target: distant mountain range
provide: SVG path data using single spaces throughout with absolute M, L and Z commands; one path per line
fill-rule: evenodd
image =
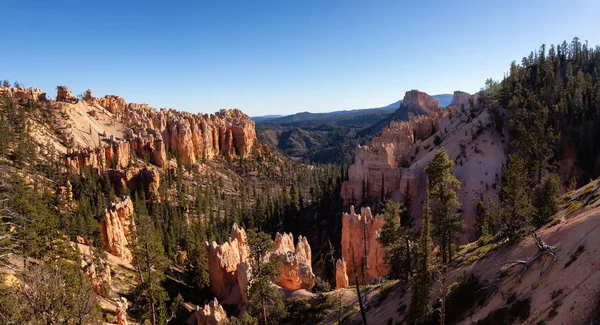
M 301 112 L 290 115 L 268 115 L 252 117 L 256 124 L 265 123 L 282 124 L 314 121 L 320 124 L 323 124 L 333 122 L 340 122 L 347 119 L 350 124 L 353 120 L 357 122 L 356 118 L 368 115 L 377 120 L 397 110 L 402 102 L 402 100 L 399 100 L 386 106 L 374 108 L 364 108 L 360 109 L 344 110 L 322 113 Z M 441 107 L 446 107 L 451 103 L 453 95 L 451 94 L 440 94 L 431 96 L 438 100 Z M 373 122 L 370 118 L 369 121 L 362 121 L 366 124 L 370 125 Z

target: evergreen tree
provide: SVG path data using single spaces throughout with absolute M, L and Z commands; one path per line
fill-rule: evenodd
M 534 190 L 534 197 L 533 201 L 536 212 L 533 219 L 533 222 L 536 227 L 540 227 L 546 223 L 547 223 L 551 216 L 557 213 L 559 209 L 558 193 L 561 185 L 559 176 L 555 174 L 550 174 L 544 182 Z
M 513 154 L 508 157 L 507 162 L 503 168 L 503 180 L 500 192 L 500 204 L 498 208 L 498 217 L 497 219 L 500 224 L 500 229 L 503 235 L 513 241 L 520 236 L 524 226 L 529 222 L 534 211 L 528 191 L 530 184 L 530 180 L 526 171 L 524 159 L 518 155 Z
M 432 221 L 432 231 L 433 237 L 437 239 L 440 244 L 440 250 L 443 266 L 452 261 L 452 244 L 458 234 L 462 231 L 463 225 L 459 215 L 456 211 L 461 205 L 457 198 L 456 191 L 460 189 L 460 182 L 451 173 L 454 166 L 454 161 L 450 160 L 444 148 L 440 148 L 436 153 L 429 165 L 425 169 L 429 182 L 429 189 L 431 197 Z
M 134 288 L 135 304 L 134 311 L 141 320 L 148 320 L 152 325 L 164 323 L 167 315 L 166 303 L 168 296 L 161 283 L 164 279 L 165 259 L 161 236 L 147 212 L 146 204 L 144 199 L 136 197 L 134 210 L 136 222 L 135 235 L 133 250 L 134 259 L 133 264 L 137 270 L 139 278 L 138 285 Z
M 421 224 L 421 232 L 417 247 L 415 269 L 416 274 L 412 283 L 412 290 L 411 301 L 408 313 L 408 320 L 409 324 L 421 324 L 426 321 L 431 311 L 430 296 L 431 292 L 432 278 L 430 267 L 430 255 L 432 248 L 432 242 L 430 232 L 431 213 L 429 205 L 429 198 L 430 194 L 429 186 L 429 182 L 427 181 L 426 195 L 424 203 Z
M 402 204 L 388 199 L 385 203 L 383 214 L 385 219 L 378 241 L 381 242 L 385 249 L 385 257 L 390 269 L 390 275 L 394 278 L 402 278 L 407 280 L 411 270 L 410 237 L 410 229 L 403 227 L 400 223 L 400 216 L 405 210 Z
M 264 258 L 269 252 L 273 250 L 273 242 L 270 236 L 262 232 L 257 232 L 252 229 L 248 230 L 248 242 L 251 252 L 252 281 L 250 285 L 249 296 L 249 312 L 252 316 L 258 318 L 261 325 L 273 324 L 277 324 L 280 319 L 285 317 L 286 312 L 282 294 L 277 288 L 272 285 L 271 281 L 278 276 L 278 269 L 276 261 L 265 261 Z

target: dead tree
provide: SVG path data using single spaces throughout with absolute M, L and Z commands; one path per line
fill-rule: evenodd
M 496 292 L 503 298 L 502 292 L 500 290 L 501 285 L 505 282 L 507 276 L 514 267 L 522 266 L 521 270 L 519 273 L 519 278 L 521 278 L 525 272 L 529 269 L 530 265 L 542 257 L 547 255 L 551 257 L 550 265 L 546 268 L 540 271 L 539 277 L 542 277 L 552 266 L 558 258 L 557 253 L 558 253 L 558 249 L 549 245 L 540 238 L 534 230 L 530 230 L 530 235 L 533 239 L 538 249 L 537 253 L 533 256 L 524 260 L 515 260 L 504 262 L 505 266 L 501 269 L 495 277 L 490 280 L 488 287 L 493 287 L 493 292 L 488 299 L 488 302 Z
M 361 314 L 363 325 L 367 325 L 366 311 L 361 297 L 359 280 L 357 266 L 356 268 L 355 257 L 355 253 L 354 248 L 352 245 L 350 246 L 351 252 L 352 261 L 354 280 L 355 278 L 355 285 Z

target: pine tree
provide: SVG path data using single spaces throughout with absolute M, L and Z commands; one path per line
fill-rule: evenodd
M 558 193 L 561 185 L 559 176 L 555 174 L 550 174 L 544 182 L 534 190 L 534 199 L 533 201 L 536 212 L 533 219 L 533 222 L 536 227 L 540 227 L 546 223 L 547 223 L 551 216 L 557 213 L 559 209 Z
M 498 219 L 502 234 L 510 240 L 513 241 L 519 237 L 525 225 L 529 223 L 531 217 L 534 211 L 528 191 L 530 184 L 530 180 L 526 171 L 524 159 L 518 155 L 513 154 L 508 157 L 507 162 L 503 168 L 503 180 L 500 192 L 500 204 L 498 208 Z
M 161 323 L 164 323 L 167 314 L 166 303 L 168 296 L 162 285 L 164 278 L 165 262 L 164 249 L 162 243 L 162 237 L 155 227 L 154 223 L 151 219 L 147 212 L 145 199 L 136 197 L 134 207 L 136 223 L 135 236 L 133 248 L 133 253 L 134 257 L 133 264 L 137 270 L 139 278 L 138 285 L 134 288 L 135 304 L 136 305 L 134 310 L 138 313 L 141 320 L 149 320 L 153 325 Z
M 262 232 L 257 232 L 252 229 L 248 230 L 248 242 L 251 252 L 252 281 L 250 285 L 249 296 L 249 313 L 253 316 L 259 319 L 260 324 L 264 325 L 273 324 L 277 324 L 280 319 L 285 317 L 286 312 L 282 294 L 277 288 L 273 286 L 271 280 L 278 276 L 279 271 L 277 266 L 276 261 L 265 261 L 264 258 L 269 252 L 273 250 L 273 242 L 270 236 Z
M 408 313 L 408 320 L 409 324 L 422 324 L 427 318 L 431 311 L 430 299 L 432 280 L 430 266 L 430 255 L 432 248 L 432 242 L 430 232 L 431 212 L 429 206 L 429 182 L 427 181 L 426 195 L 423 208 L 421 227 L 421 232 L 417 248 L 415 268 L 416 273 L 412 285 L 412 290 L 411 301 Z
M 410 240 L 410 230 L 400 224 L 400 216 L 405 210 L 402 204 L 388 199 L 385 203 L 383 214 L 385 219 L 378 241 L 381 242 L 385 249 L 385 257 L 390 269 L 390 275 L 394 278 L 404 278 L 406 281 L 411 271 Z
M 451 173 L 454 166 L 454 161 L 450 160 L 444 148 L 440 148 L 436 153 L 429 165 L 425 169 L 429 182 L 429 189 L 431 197 L 432 221 L 432 234 L 440 244 L 440 251 L 442 258 L 442 264 L 445 265 L 452 261 L 452 244 L 458 234 L 462 231 L 463 225 L 459 215 L 456 211 L 461 205 L 457 198 L 456 191 L 460 189 L 460 182 Z

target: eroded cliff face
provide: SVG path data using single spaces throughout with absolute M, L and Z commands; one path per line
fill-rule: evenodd
M 465 109 L 469 109 L 471 105 L 474 105 L 477 100 L 478 96 L 476 93 L 476 95 L 472 95 L 462 91 L 455 91 L 450 105 L 462 110 Z
M 129 197 L 126 197 L 123 201 L 112 203 L 110 207 L 105 210 L 105 217 L 102 226 L 102 233 L 105 246 L 107 252 L 131 262 L 133 259 L 132 252 L 128 246 L 131 241 L 131 233 L 135 225 L 133 218 L 133 203 Z
M 356 267 L 360 284 L 368 284 L 380 278 L 385 277 L 388 273 L 389 269 L 384 260 L 384 248 L 378 240 L 381 228 L 385 221 L 382 215 L 372 215 L 370 208 L 362 208 L 360 214 L 356 214 L 353 206 L 351 206 L 350 213 L 343 213 L 342 223 L 342 268 L 346 265 L 346 273 L 349 285 L 357 284 L 354 277 L 354 269 Z M 362 266 L 366 262 L 365 275 L 363 278 Z M 346 280 L 342 278 L 339 284 L 343 284 Z M 336 270 L 336 280 L 339 277 Z
M 249 279 L 249 274 L 238 275 L 238 271 L 244 271 L 249 272 L 249 267 L 245 270 L 239 265 L 246 261 L 247 263 L 250 251 L 247 244 L 246 231 L 235 223 L 232 228 L 230 237 L 228 241 L 220 245 L 215 242 L 210 243 L 206 242 L 205 245 L 208 263 L 208 271 L 212 291 L 219 300 L 226 299 L 232 303 L 236 303 L 247 302 L 247 292 L 241 294 L 241 288 L 248 288 L 248 283 L 239 283 Z
M 488 112 L 477 103 L 477 95 L 472 96 L 463 92 L 456 92 L 452 103 L 462 107 L 449 106 L 443 110 L 433 110 L 428 115 L 416 116 L 406 122 L 393 122 L 369 143 L 355 148 L 355 161 L 348 169 L 349 180 L 343 183 L 341 195 L 346 204 L 362 204 L 364 198 L 371 200 L 379 200 L 384 196 L 402 202 L 407 196 L 411 199 L 408 210 L 415 222 L 415 226 L 419 227 L 425 187 L 424 169 L 429 163 L 438 149 L 444 147 L 452 160 L 456 162 L 453 173 L 461 183 L 461 189 L 457 194 L 462 204 L 462 215 L 465 225 L 465 230 L 459 240 L 460 245 L 476 239 L 472 227 L 475 220 L 475 212 L 472 202 L 474 196 L 483 196 L 484 200 L 497 197 L 496 186 L 500 183 L 502 175 L 502 166 L 506 158 L 508 142 L 504 135 L 509 131 L 498 132 L 494 127 Z M 469 110 L 472 101 L 476 106 L 473 111 Z
M 168 109 L 157 110 L 145 104 L 128 103 L 121 97 L 110 95 L 100 98 L 94 98 L 90 89 L 86 92 L 85 101 L 72 102 L 72 96 L 68 88 L 60 86 L 57 92 L 57 100 L 67 102 L 63 105 L 68 113 L 77 116 L 88 114 L 93 125 L 100 114 L 112 124 L 116 122 L 117 126 L 111 128 L 107 127 L 111 132 L 102 131 L 102 126 L 107 124 L 95 123 L 93 135 L 91 125 L 89 129 L 90 138 L 98 137 L 96 141 L 100 145 L 90 146 L 89 140 L 85 146 L 79 141 L 75 149 L 68 150 L 65 160 L 66 167 L 71 171 L 80 172 L 87 169 L 101 173 L 108 173 L 117 189 L 127 187 L 131 191 L 137 188 L 143 187 L 151 199 L 158 199 L 159 170 L 168 167 L 167 154 L 180 159 L 183 164 L 187 166 L 208 161 L 220 155 L 230 160 L 237 156 L 245 157 L 262 148 L 257 144 L 254 122 L 246 115 L 238 110 L 222 110 L 214 114 L 194 114 Z M 141 170 L 130 163 L 136 158 L 145 161 L 147 167 Z M 150 164 L 158 167 L 159 169 L 150 168 Z M 78 127 L 88 130 L 84 124 Z M 74 114 L 71 110 L 78 110 Z
M 108 95 L 103 98 L 94 99 L 95 104 L 104 108 L 113 114 L 131 130 L 128 134 L 128 139 L 137 143 L 133 146 L 138 156 L 147 155 L 151 158 L 151 162 L 159 166 L 163 166 L 166 159 L 166 152 L 170 151 L 174 156 L 181 158 L 183 164 L 192 164 L 209 160 L 218 155 L 227 157 L 240 156 L 244 157 L 250 155 L 257 144 L 254 122 L 246 115 L 237 109 L 229 110 L 221 110 L 214 114 L 194 114 L 168 109 L 157 110 L 145 104 L 126 103 L 120 96 Z
M 285 289 L 294 290 L 302 289 L 311 290 L 315 283 L 315 276 L 313 273 L 311 263 L 311 249 L 306 237 L 299 236 L 296 247 L 294 247 L 293 235 L 290 233 L 277 233 L 275 240 L 275 250 L 270 256 L 270 260 L 276 260 L 279 264 L 280 274 L 279 279 L 275 279 L 276 283 Z
M 450 108 L 445 110 L 436 109 L 425 115 L 416 116 L 408 121 L 392 121 L 389 126 L 383 129 L 379 136 L 374 137 L 371 141 L 355 149 L 355 160 L 348 170 L 349 180 L 343 183 L 342 190 L 342 197 L 346 203 L 360 203 L 363 197 L 381 197 L 383 188 L 384 195 L 394 191 L 402 190 L 401 195 L 405 195 L 406 186 L 401 186 L 401 181 L 404 185 L 416 176 L 410 166 L 421 141 L 430 137 L 438 131 L 440 120 L 448 115 L 454 109 Z M 413 190 L 414 185 L 410 184 L 409 189 Z
M 45 92 L 38 88 L 22 88 L 4 87 L 0 87 L 0 98 L 9 97 L 17 101 L 29 101 L 27 100 L 36 101 L 45 101 L 47 100 Z
M 208 271 L 211 284 L 211 289 L 217 298 L 232 304 L 247 303 L 251 277 L 250 258 L 250 251 L 244 229 L 234 224 L 228 241 L 220 245 L 215 242 L 205 244 L 208 262 Z M 264 259 L 268 261 L 277 261 L 280 271 L 280 278 L 272 279 L 274 283 L 285 289 L 292 290 L 305 289 L 309 290 L 314 286 L 315 276 L 312 271 L 311 256 L 311 249 L 306 237 L 300 236 L 295 247 L 292 233 L 284 234 L 277 233 L 275 240 L 274 251 L 269 253 Z

